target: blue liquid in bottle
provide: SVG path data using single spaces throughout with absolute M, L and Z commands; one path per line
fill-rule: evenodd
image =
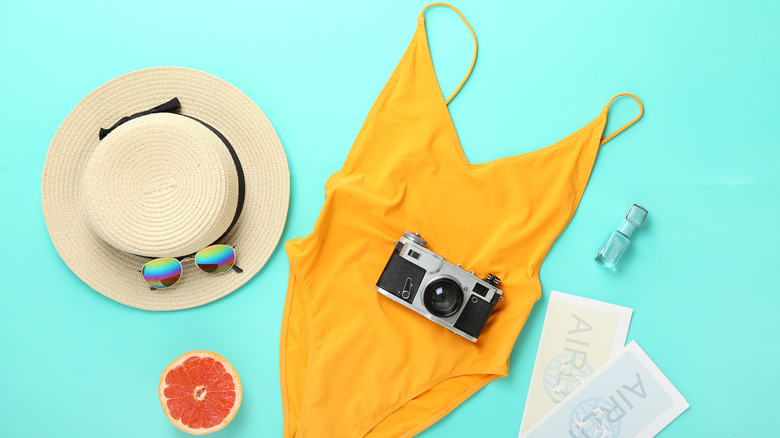
M 635 229 L 643 224 L 648 212 L 644 208 L 637 204 L 633 204 L 628 211 L 625 217 L 616 230 L 612 231 L 607 237 L 601 249 L 595 257 L 595 260 L 607 269 L 612 270 L 617 264 L 630 244 L 630 237 Z

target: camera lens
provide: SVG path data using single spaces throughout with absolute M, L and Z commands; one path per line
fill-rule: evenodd
M 427 309 L 436 316 L 445 317 L 453 315 L 460 307 L 463 301 L 463 295 L 460 285 L 454 280 L 447 278 L 441 278 L 432 282 L 426 287 L 423 299 L 424 304 Z

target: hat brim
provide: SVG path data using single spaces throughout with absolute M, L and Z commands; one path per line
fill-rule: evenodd
M 271 123 L 254 102 L 234 86 L 212 75 L 196 70 L 177 67 L 158 67 L 131 72 L 106 83 L 89 94 L 68 115 L 52 139 L 42 174 L 42 206 L 47 229 L 57 251 L 71 270 L 94 290 L 122 304 L 148 310 L 177 310 L 202 305 L 227 295 L 245 283 L 264 266 L 276 247 L 283 231 L 289 205 L 290 179 L 288 163 L 281 143 Z M 182 104 L 181 113 L 206 121 L 229 139 L 238 156 L 245 173 L 245 203 L 238 222 L 222 242 L 236 247 L 236 264 L 244 271 L 240 273 L 232 271 L 217 275 L 204 274 L 193 263 L 185 263 L 182 277 L 173 287 L 152 291 L 138 271 L 148 259 L 123 252 L 111 246 L 96 235 L 88 223 L 82 205 L 82 179 L 88 161 L 98 142 L 98 133 L 101 127 L 108 127 L 124 116 L 151 108 L 177 96 Z

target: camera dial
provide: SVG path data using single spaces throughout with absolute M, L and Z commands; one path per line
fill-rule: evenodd
M 424 247 L 427 245 L 427 241 L 424 240 L 418 233 L 414 233 L 407 231 L 404 232 L 404 237 L 417 244 Z
M 485 281 L 493 285 L 494 286 L 498 286 L 499 282 L 500 284 L 500 279 L 492 274 L 488 274 L 486 278 L 485 277 Z

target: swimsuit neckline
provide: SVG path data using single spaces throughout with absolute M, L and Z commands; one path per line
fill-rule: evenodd
M 424 53 L 423 58 L 428 77 L 434 90 L 436 105 L 441 111 L 446 122 L 448 130 L 453 142 L 453 148 L 458 156 L 464 168 L 469 171 L 521 160 L 545 152 L 549 152 L 566 145 L 568 140 L 579 135 L 583 131 L 587 130 L 599 122 L 604 114 L 604 111 L 591 121 L 582 127 L 565 137 L 550 145 L 526 152 L 494 159 L 486 162 L 478 163 L 473 163 L 468 160 L 459 137 L 457 133 L 451 113 L 442 93 L 440 84 L 436 75 L 427 36 L 427 30 L 424 20 L 420 20 L 421 30 L 420 38 Z

